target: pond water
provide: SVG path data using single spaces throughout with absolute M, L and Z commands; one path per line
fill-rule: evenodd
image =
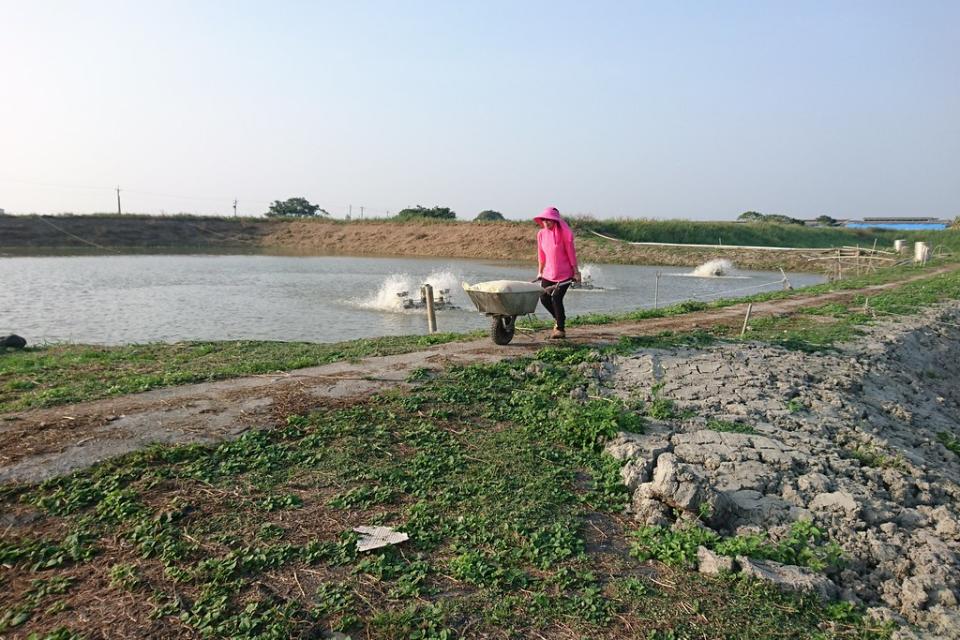
M 536 273 L 531 264 L 459 260 L 338 257 L 284 257 L 257 255 L 136 255 L 128 256 L 24 257 L 0 258 L 0 335 L 12 332 L 23 336 L 32 344 L 59 342 L 106 344 L 242 339 L 331 342 L 364 337 L 426 333 L 424 311 L 403 308 L 402 290 L 418 299 L 420 283 L 430 282 L 437 291 L 449 288 L 451 301 L 460 308 L 437 312 L 439 331 L 465 331 L 487 327 L 489 321 L 474 308 L 460 287 L 460 281 L 475 282 L 502 279 L 530 280 Z M 695 277 L 693 268 L 607 265 L 583 265 L 596 290 L 571 290 L 565 299 L 568 317 L 591 312 L 618 312 L 653 306 L 657 270 L 662 272 L 658 296 L 661 305 L 689 299 L 707 300 L 779 289 L 780 273 L 731 270 L 730 277 Z M 812 274 L 790 274 L 790 282 L 796 287 L 822 282 L 823 277 Z M 548 317 L 541 307 L 537 316 Z

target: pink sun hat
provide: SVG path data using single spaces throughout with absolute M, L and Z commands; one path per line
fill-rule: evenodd
M 540 214 L 532 219 L 536 222 L 539 223 L 544 220 L 550 220 L 559 223 L 562 221 L 558 209 L 554 207 L 548 207 Z

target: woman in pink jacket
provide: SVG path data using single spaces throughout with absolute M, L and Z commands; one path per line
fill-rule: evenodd
M 555 320 L 554 328 L 551 338 L 556 339 L 565 338 L 565 312 L 563 304 L 564 295 L 573 281 L 580 282 L 581 278 L 578 266 L 573 234 L 566 222 L 562 220 L 557 208 L 549 207 L 533 219 L 541 228 L 537 235 L 538 259 L 538 278 L 546 291 L 540 298 L 543 305 Z

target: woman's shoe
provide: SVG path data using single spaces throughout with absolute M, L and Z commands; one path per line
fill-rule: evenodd
M 566 339 L 565 331 L 557 328 L 554 329 L 549 339 Z

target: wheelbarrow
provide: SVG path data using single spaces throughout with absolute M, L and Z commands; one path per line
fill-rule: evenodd
M 495 344 L 505 345 L 510 343 L 515 333 L 517 317 L 533 313 L 536 309 L 540 296 L 546 292 L 549 293 L 552 288 L 566 283 L 561 283 L 545 289 L 538 284 L 520 281 L 498 281 L 498 286 L 512 290 L 493 292 L 481 290 L 486 283 L 478 283 L 474 285 L 462 284 L 464 290 L 479 312 L 491 317 L 490 336 Z

